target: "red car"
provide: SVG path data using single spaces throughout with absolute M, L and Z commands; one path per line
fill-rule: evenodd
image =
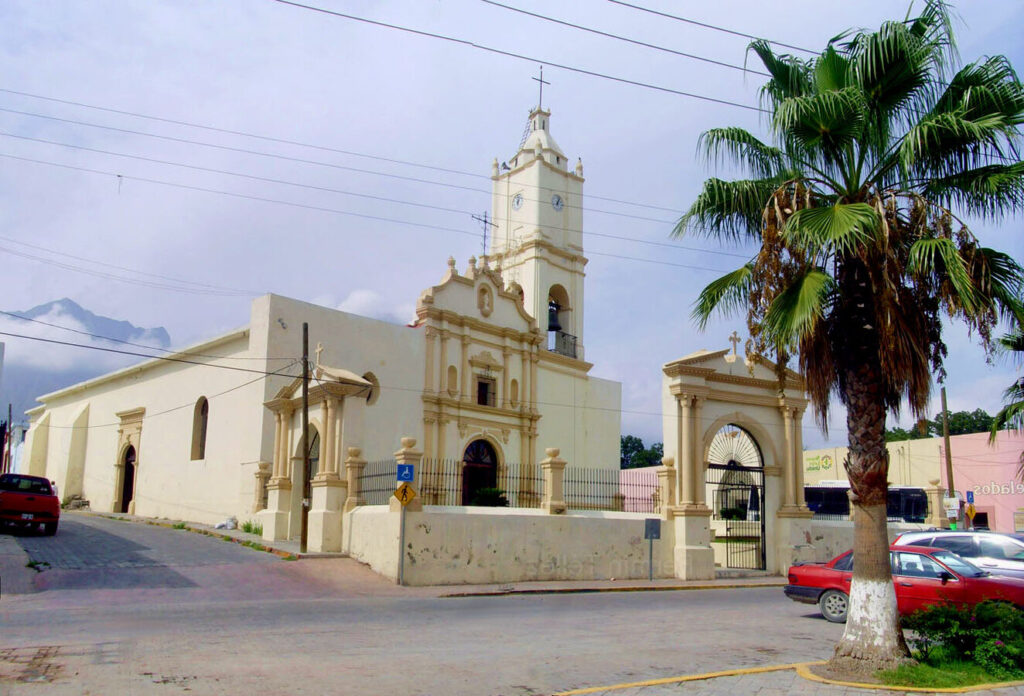
M 15 524 L 26 528 L 38 525 L 46 535 L 54 535 L 57 531 L 60 513 L 60 503 L 50 482 L 46 478 L 19 474 L 7 473 L 0 475 L 0 524 Z
M 1002 600 L 1024 608 L 1024 579 L 1002 576 L 992 576 L 954 553 L 943 549 L 923 547 L 890 546 L 890 559 L 899 612 L 907 615 L 931 605 L 942 603 L 973 605 L 986 600 Z M 819 605 L 822 614 L 829 621 L 841 623 L 846 621 L 849 603 L 848 597 L 853 568 L 853 553 L 849 551 L 826 563 L 800 564 L 792 566 L 788 572 L 788 584 L 783 592 L 794 601 Z

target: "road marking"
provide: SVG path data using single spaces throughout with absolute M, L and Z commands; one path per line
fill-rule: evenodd
M 812 662 L 737 669 L 691 675 L 687 675 L 611 685 L 556 692 L 551 696 L 576 696 L 606 691 L 694 681 L 706 680 L 716 678 L 754 674 L 795 669 L 809 665 L 824 664 L 824 662 Z

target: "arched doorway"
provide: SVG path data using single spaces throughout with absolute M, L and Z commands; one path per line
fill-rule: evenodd
M 134 496 L 135 472 L 137 455 L 134 446 L 129 445 L 123 456 L 123 464 L 124 466 L 121 496 L 121 504 L 119 512 L 127 513 Z
M 725 545 L 726 568 L 762 570 L 766 568 L 764 494 L 764 464 L 760 448 L 749 432 L 734 424 L 727 424 L 716 433 L 708 450 L 706 479 L 716 534 Z
M 485 440 L 480 439 L 472 442 L 466 448 L 463 459 L 462 476 L 462 505 L 472 505 L 477 492 L 482 488 L 497 488 L 497 477 L 498 457 L 492 445 Z

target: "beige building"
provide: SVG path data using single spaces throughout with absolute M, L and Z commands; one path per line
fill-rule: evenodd
M 310 441 L 315 476 L 327 482 L 344 479 L 344 459 L 353 447 L 368 461 L 390 458 L 404 435 L 415 438 L 426 459 L 464 461 L 462 487 L 473 490 L 507 480 L 510 471 L 535 469 L 546 447 L 557 447 L 573 467 L 618 469 L 621 386 L 589 375 L 593 365 L 584 361 L 584 253 L 582 243 L 582 165 L 573 168 L 550 134 L 550 112 L 536 108 L 530 116 L 528 135 L 508 163 L 492 165 L 494 230 L 488 255 L 459 269 L 454 259 L 437 258 L 439 282 L 419 295 L 414 322 L 405 327 L 269 294 L 253 301 L 247 326 L 159 360 L 151 360 L 38 398 L 42 405 L 32 410 L 24 470 L 56 480 L 64 496 L 82 495 L 97 509 L 206 522 L 252 518 L 257 510 L 268 538 L 296 538 L 300 505 L 300 384 L 296 380 L 303 322 L 307 322 L 317 370 L 311 386 Z M 317 519 L 334 530 L 321 529 L 317 547 L 337 547 L 342 499 Z

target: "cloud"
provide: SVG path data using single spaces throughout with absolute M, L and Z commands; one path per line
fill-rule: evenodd
M 415 309 L 413 303 L 404 303 L 388 306 L 382 295 L 375 291 L 368 289 L 353 290 L 344 300 L 334 306 L 337 310 L 393 323 L 406 324 L 415 318 Z

